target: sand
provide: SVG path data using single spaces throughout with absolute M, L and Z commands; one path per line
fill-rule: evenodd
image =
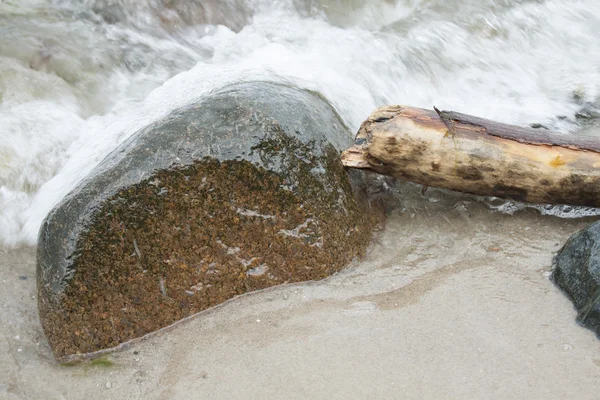
M 35 251 L 31 247 L 0 251 L 0 399 L 396 399 L 598 399 L 600 384 L 600 342 L 593 333 L 575 324 L 573 306 L 548 279 L 552 257 L 570 234 L 591 222 L 542 216 L 535 211 L 521 211 L 511 216 L 491 211 L 484 205 L 458 202 L 452 207 L 440 206 L 432 199 L 415 207 L 407 203 L 392 214 L 385 230 L 379 233 L 367 259 L 324 281 L 284 286 L 236 298 L 223 305 L 203 313 L 165 332 L 145 339 L 126 350 L 107 356 L 112 365 L 58 365 L 53 359 L 37 318 L 35 282 Z

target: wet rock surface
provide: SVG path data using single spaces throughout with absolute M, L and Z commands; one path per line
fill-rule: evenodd
M 366 250 L 377 218 L 364 195 L 364 175 L 345 172 L 339 160 L 340 151 L 352 143 L 351 135 L 328 103 L 314 94 L 270 83 L 234 85 L 173 113 L 137 133 L 115 150 L 50 213 L 41 228 L 38 242 L 37 271 L 40 318 L 51 347 L 59 360 L 67 361 L 138 338 L 240 294 L 288 282 L 321 279 L 335 273 Z
M 578 111 L 576 115 L 576 119 L 577 123 L 581 126 L 581 130 L 579 134 L 598 137 L 600 136 L 600 99 L 593 102 L 585 103 L 582 108 Z
M 171 31 L 199 24 L 218 25 L 223 25 L 235 31 L 240 31 L 246 24 L 251 17 L 251 11 L 244 0 L 144 0 L 88 0 L 91 10 L 109 24 L 122 23 L 145 28 L 150 20 L 168 31 Z
M 600 338 L 600 222 L 596 222 L 588 227 L 572 235 L 554 259 L 554 269 L 551 277 L 553 281 L 573 303 L 578 313 L 577 320 L 580 324 L 594 331 Z

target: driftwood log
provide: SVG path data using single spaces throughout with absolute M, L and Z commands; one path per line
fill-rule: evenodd
M 431 110 L 402 106 L 388 106 L 377 109 L 362 125 L 355 139 L 355 145 L 342 154 L 342 162 L 347 167 L 366 169 L 429 186 L 444 188 L 478 195 L 491 196 L 538 204 L 565 204 L 596 207 L 600 207 L 600 140 L 592 137 L 562 134 L 543 129 L 523 128 L 449 111 Z

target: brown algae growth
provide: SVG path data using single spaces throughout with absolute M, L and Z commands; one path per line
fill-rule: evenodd
M 369 241 L 373 222 L 360 208 L 353 198 L 346 198 L 337 191 L 329 191 L 309 171 L 297 170 L 302 177 L 293 192 L 279 175 L 246 162 L 205 160 L 186 167 L 159 172 L 154 176 L 117 194 L 98 212 L 91 229 L 81 240 L 79 256 L 74 263 L 75 272 L 63 295 L 60 306 L 47 307 L 42 302 L 40 312 L 48 338 L 58 358 L 77 353 L 88 353 L 111 347 L 161 328 L 240 294 L 284 283 L 325 278 L 345 266 L 353 257 L 361 255 Z M 346 193 L 351 193 L 348 180 L 337 158 L 337 152 L 332 148 L 329 156 L 336 187 L 344 187 Z M 331 206 L 339 201 L 343 202 L 343 209 Z
M 365 173 L 345 170 L 339 158 L 340 151 L 351 144 L 351 135 L 333 108 L 319 96 L 290 87 L 261 82 L 232 85 L 184 107 L 139 130 L 112 152 L 49 213 L 40 230 L 37 252 L 38 307 L 42 326 L 59 362 L 84 358 L 124 344 L 244 293 L 285 283 L 324 278 L 341 269 L 369 246 L 371 232 L 380 215 L 367 202 Z

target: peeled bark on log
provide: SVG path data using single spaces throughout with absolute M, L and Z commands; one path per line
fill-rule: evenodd
M 342 154 L 342 163 L 347 167 L 360 168 L 430 186 L 444 188 L 478 195 L 491 196 L 538 204 L 565 204 L 596 207 L 600 206 L 600 140 L 590 137 L 566 135 L 542 129 L 522 128 L 454 112 L 424 109 L 402 106 L 388 106 L 377 109 L 362 125 L 355 139 L 355 145 Z

